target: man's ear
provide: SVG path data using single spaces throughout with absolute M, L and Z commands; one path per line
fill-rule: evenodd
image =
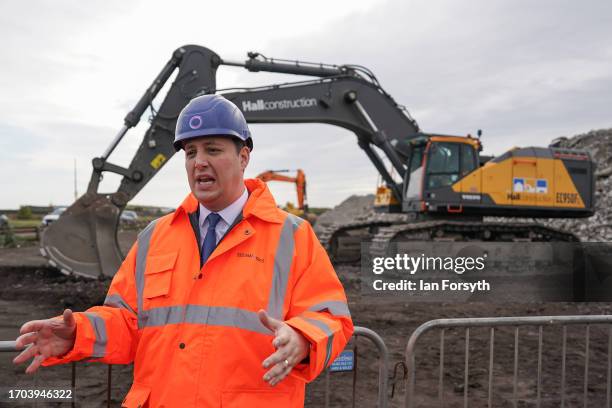
M 241 149 L 239 154 L 240 158 L 240 163 L 242 171 L 244 172 L 249 162 L 250 158 L 250 151 L 248 147 L 244 146 Z

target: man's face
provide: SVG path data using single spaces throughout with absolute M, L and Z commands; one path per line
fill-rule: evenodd
M 250 153 L 248 148 L 244 147 L 237 153 L 235 143 L 229 137 L 206 136 L 187 140 L 184 145 L 186 170 L 191 191 L 201 204 L 211 211 L 219 211 L 226 207 L 238 198 L 242 194 L 244 187 L 243 177 L 244 171 L 249 161 Z

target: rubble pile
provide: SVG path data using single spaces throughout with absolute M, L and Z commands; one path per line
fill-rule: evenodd
M 600 178 L 609 177 L 612 173 L 612 129 L 604 129 L 600 130 L 595 130 L 569 138 L 563 137 L 559 138 L 554 141 L 555 145 L 562 148 L 581 149 L 589 151 L 597 166 L 597 176 Z
M 356 222 L 365 221 L 380 221 L 405 222 L 408 218 L 403 214 L 398 214 L 380 213 L 374 211 L 374 201 L 375 197 L 372 193 L 364 196 L 356 195 L 351 196 L 332 209 L 327 211 L 319 216 L 314 227 L 315 232 L 318 234 L 333 224 L 338 225 L 343 225 Z
M 314 229 L 318 234 L 323 229 L 334 224 L 345 224 L 353 222 L 360 218 L 365 218 L 371 213 L 373 213 L 373 205 L 375 196 L 372 194 L 363 196 L 357 195 L 351 196 L 338 205 L 322 214 L 318 217 Z
M 592 217 L 580 219 L 552 219 L 544 220 L 544 224 L 560 229 L 573 232 L 583 241 L 590 242 L 605 242 L 612 241 L 612 128 L 592 131 L 569 138 L 559 138 L 555 144 L 559 147 L 588 150 L 596 164 L 595 212 Z

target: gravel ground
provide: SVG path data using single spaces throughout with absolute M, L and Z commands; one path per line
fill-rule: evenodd
M 463 304 L 407 303 L 392 299 L 365 297 L 361 294 L 359 268 L 349 265 L 338 265 L 337 271 L 345 286 L 355 324 L 370 328 L 382 336 L 389 349 L 391 366 L 401 362 L 408 337 L 420 324 L 435 318 L 453 317 L 588 314 L 609 314 L 612 310 L 612 304 L 551 303 L 547 304 L 495 304 L 467 303 Z M 30 319 L 58 315 L 66 307 L 82 310 L 103 300 L 109 282 L 66 277 L 50 269 L 39 267 L 0 266 L 3 285 L 0 289 L 0 339 L 15 339 L 20 324 Z M 420 344 L 417 355 L 418 372 L 417 385 L 419 406 L 434 406 L 438 390 L 439 337 L 427 335 Z M 446 333 L 445 369 L 443 391 L 449 407 L 463 402 L 464 381 L 463 360 L 465 333 L 451 330 Z M 473 407 L 486 406 L 486 392 L 488 384 L 488 331 L 474 330 L 470 336 L 470 370 L 468 390 Z M 590 334 L 589 377 L 588 392 L 589 406 L 604 406 L 608 332 L 599 327 L 593 327 Z M 512 396 L 513 332 L 509 329 L 496 333 L 496 348 L 494 386 L 495 406 L 510 406 L 507 400 Z M 3 353 L 0 357 L 0 384 L 39 386 L 46 384 L 70 384 L 71 366 L 65 366 L 42 369 L 34 378 L 23 374 L 24 367 L 14 367 L 11 363 L 12 353 Z M 560 332 L 555 329 L 544 329 L 543 384 L 544 406 L 558 406 L 560 391 Z M 533 401 L 535 397 L 538 341 L 536 329 L 522 329 L 520 342 L 518 394 L 522 401 Z M 378 364 L 376 351 L 366 339 L 360 339 L 358 346 L 358 369 L 356 395 L 358 406 L 374 406 L 376 399 Z M 99 364 L 78 363 L 77 368 L 77 396 L 85 407 L 105 407 L 107 367 Z M 584 326 L 568 330 L 567 390 L 568 400 L 581 402 L 584 380 Z M 330 378 L 331 406 L 348 406 L 352 400 L 352 373 L 333 373 Z M 111 404 L 117 407 L 131 384 L 131 366 L 113 366 Z M 307 387 L 307 407 L 323 407 L 325 399 L 325 377 L 321 377 Z M 392 406 L 401 406 L 405 385 L 399 382 L 397 395 L 392 400 Z M 30 404 L 5 404 L 0 406 L 34 406 Z M 68 406 L 68 404 L 40 405 L 36 406 Z

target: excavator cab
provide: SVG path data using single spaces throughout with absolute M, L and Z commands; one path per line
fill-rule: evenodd
M 479 167 L 479 156 L 480 144 L 478 140 L 471 137 L 424 135 L 413 139 L 404 147 L 403 152 L 407 157 L 406 170 L 403 182 L 403 204 L 399 203 L 388 186 L 378 185 L 375 200 L 375 208 L 377 212 L 426 212 L 430 203 L 442 201 L 449 204 L 450 212 L 463 199 L 449 188 L 461 181 Z M 480 189 L 480 185 L 474 185 L 471 190 Z
M 404 180 L 404 197 L 403 210 L 411 212 L 426 212 L 434 202 L 447 203 L 447 212 L 459 211 L 461 207 L 461 196 L 453 192 L 451 187 L 467 177 L 479 166 L 478 155 L 480 144 L 478 140 L 470 137 L 448 136 L 427 136 L 411 140 L 407 169 Z

